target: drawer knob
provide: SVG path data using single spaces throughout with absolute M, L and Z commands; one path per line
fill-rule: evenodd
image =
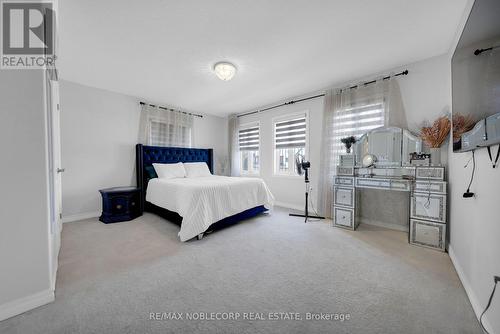
M 346 217 L 347 216 L 342 216 L 342 219 L 345 219 Z
M 135 202 L 131 202 L 131 205 L 134 206 L 135 206 L 136 203 Z
M 121 209 L 122 207 L 122 205 L 116 205 L 116 209 Z

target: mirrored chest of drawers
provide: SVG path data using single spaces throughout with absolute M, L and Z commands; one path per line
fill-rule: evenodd
M 409 224 L 409 242 L 412 244 L 444 251 L 446 246 L 447 206 L 447 186 L 444 167 L 422 167 L 364 168 L 339 166 L 333 181 L 333 193 L 332 214 L 333 226 L 355 230 L 359 224 L 360 191 L 364 188 L 407 192 L 410 203 Z

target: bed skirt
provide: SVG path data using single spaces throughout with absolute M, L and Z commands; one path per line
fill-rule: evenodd
M 214 223 L 208 228 L 206 232 L 215 231 L 234 224 L 243 220 L 251 218 L 255 216 L 264 212 L 269 211 L 262 205 L 244 211 L 234 215 L 225 218 Z M 180 226 L 183 218 L 177 213 L 155 205 L 151 203 L 146 201 L 144 208 L 146 212 L 151 212 L 176 224 Z

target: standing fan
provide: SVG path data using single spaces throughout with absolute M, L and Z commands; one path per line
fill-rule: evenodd
M 290 213 L 289 216 L 301 217 L 305 217 L 305 224 L 309 218 L 324 219 L 324 217 L 318 216 L 312 216 L 308 214 L 308 202 L 310 186 L 309 185 L 308 170 L 311 166 L 310 162 L 305 160 L 305 156 L 298 152 L 295 156 L 295 162 L 298 174 L 301 175 L 305 174 L 305 183 L 306 187 L 305 196 L 305 210 L 304 214 L 294 214 Z

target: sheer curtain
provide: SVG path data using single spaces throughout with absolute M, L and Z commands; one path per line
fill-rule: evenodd
M 359 84 L 357 88 L 332 89 L 326 92 L 324 106 L 324 117 L 322 137 L 320 171 L 319 194 L 320 198 L 318 208 L 323 215 L 331 218 L 333 180 L 340 155 L 345 153 L 344 147 L 339 140 L 344 137 L 353 136 L 358 138 L 365 133 L 376 128 L 386 126 L 394 126 L 406 128 L 406 118 L 397 81 L 393 78 L 384 80 L 380 78 L 370 85 Z
M 141 111 L 139 137 L 139 142 L 143 144 L 157 146 L 191 147 L 192 143 L 193 121 L 193 115 L 173 110 L 169 110 L 155 106 L 146 105 L 144 104 Z
M 230 176 L 240 176 L 240 167 L 239 144 L 239 118 L 235 115 L 229 116 L 228 129 L 229 156 L 230 166 Z

